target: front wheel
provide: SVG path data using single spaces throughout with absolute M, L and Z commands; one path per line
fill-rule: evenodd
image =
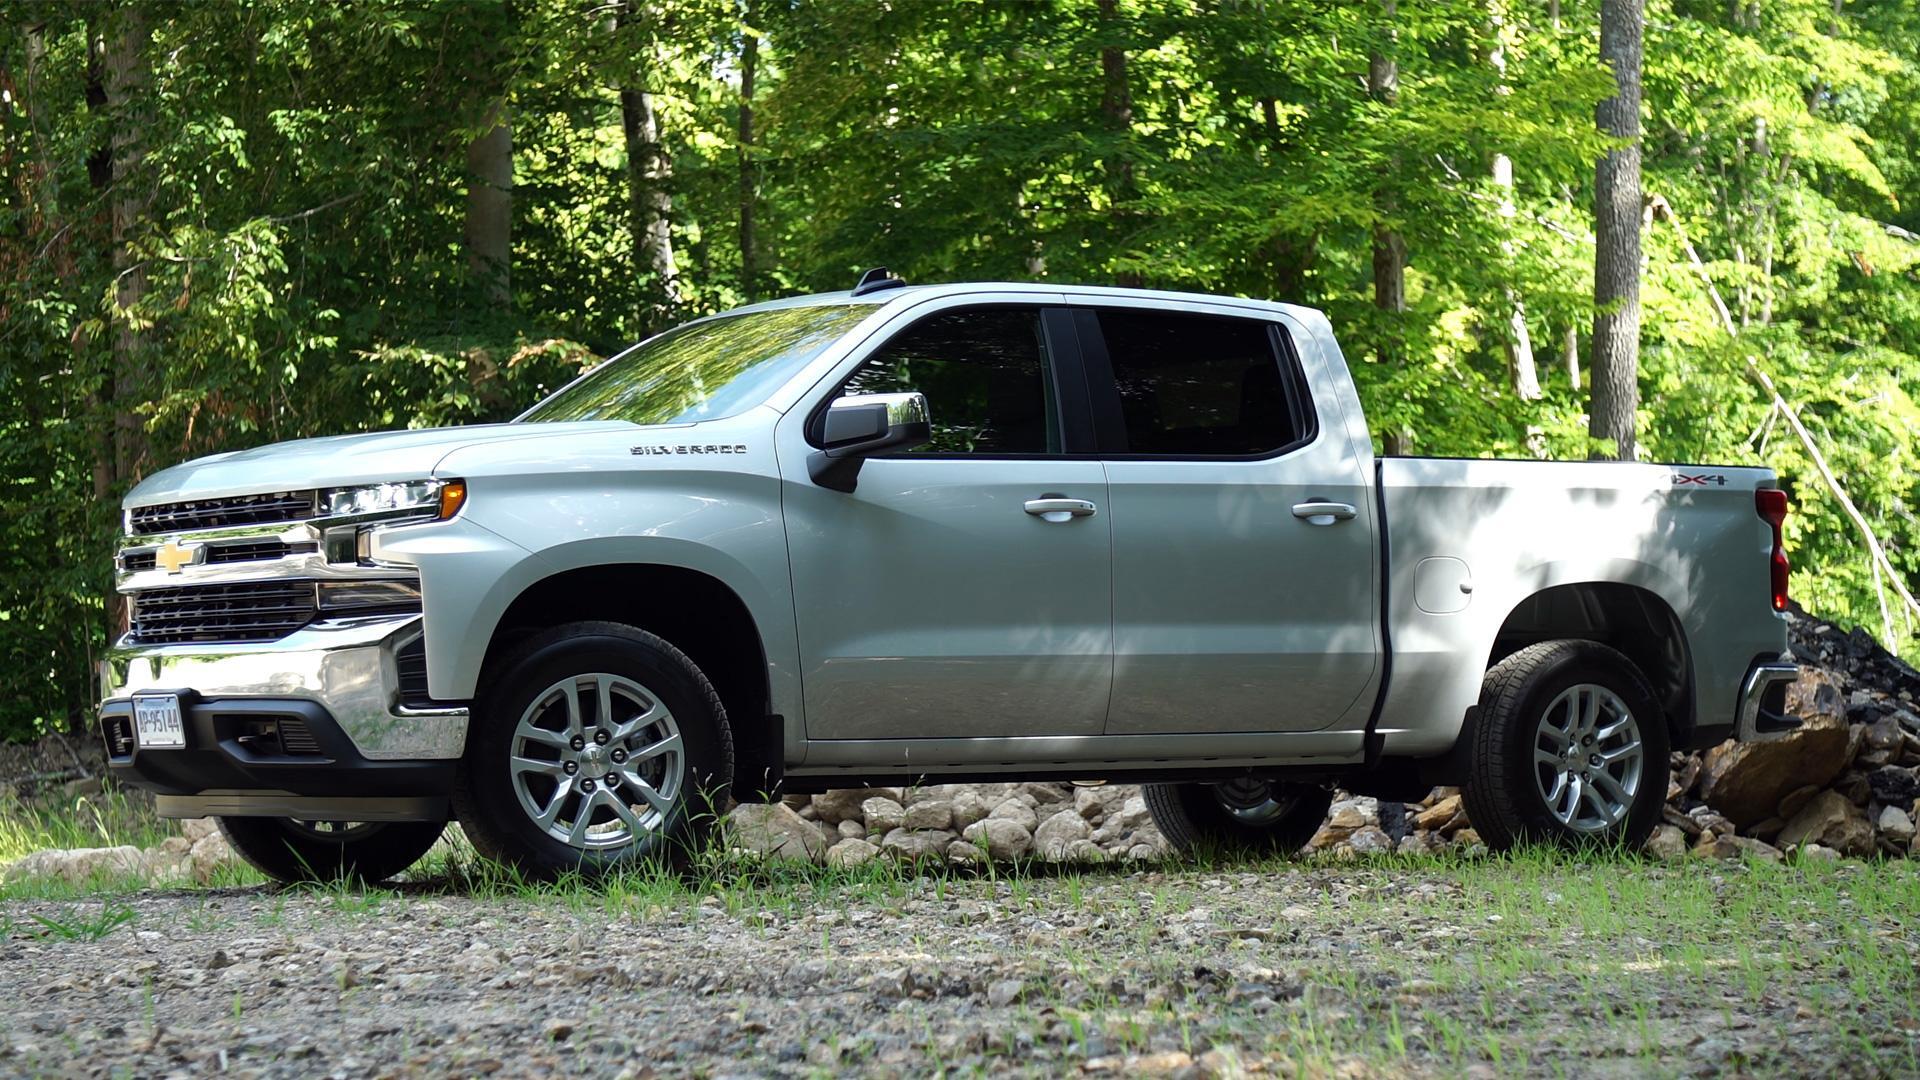
M 1532 644 L 1501 661 L 1485 677 L 1462 795 L 1470 822 L 1491 849 L 1503 850 L 1524 842 L 1546 842 L 1568 847 L 1619 845 L 1631 851 L 1643 844 L 1659 820 L 1668 785 L 1669 741 L 1665 720 L 1643 675 L 1624 655 L 1605 645 L 1583 639 Z
M 731 782 L 733 753 L 726 714 L 713 687 L 687 656 L 657 636 L 619 623 L 581 622 L 555 628 L 534 637 L 488 675 L 475 704 L 467 750 L 456 778 L 453 806 L 478 853 L 538 879 L 573 871 L 592 876 L 654 858 L 683 861 L 710 831 Z
M 1219 784 L 1181 783 L 1144 785 L 1143 796 L 1155 825 L 1174 848 L 1184 852 L 1212 849 L 1234 854 L 1293 854 L 1303 847 L 1325 820 L 1332 801 L 1332 792 L 1321 786 L 1246 778 Z
M 282 883 L 352 881 L 374 885 L 409 868 L 432 847 L 445 829 L 445 822 L 336 822 L 257 817 L 219 817 L 218 825 L 233 850 L 257 870 Z

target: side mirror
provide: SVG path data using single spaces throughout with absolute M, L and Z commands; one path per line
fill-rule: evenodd
M 839 397 L 825 411 L 822 433 L 823 448 L 812 453 L 808 460 L 809 475 L 817 485 L 844 492 L 855 490 L 859 470 L 866 456 L 906 449 L 929 442 L 932 434 L 926 397 L 916 392 Z

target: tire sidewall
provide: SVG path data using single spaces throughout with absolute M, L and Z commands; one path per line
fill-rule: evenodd
M 1636 850 L 1659 821 L 1665 800 L 1669 768 L 1669 738 L 1665 718 L 1643 676 L 1625 656 L 1602 644 L 1585 642 L 1556 654 L 1523 685 L 1499 740 L 1500 760 L 1518 821 L 1517 840 L 1549 841 L 1571 847 L 1602 847 L 1618 844 Z M 1631 713 L 1639 732 L 1643 758 L 1640 784 L 1628 813 L 1622 822 L 1600 833 L 1569 829 L 1554 817 L 1538 787 L 1533 771 L 1533 751 L 1539 723 L 1547 707 L 1564 691 L 1579 684 L 1600 685 L 1616 695 Z
M 1172 842 L 1186 850 L 1211 845 L 1231 853 L 1292 855 L 1300 850 L 1325 822 L 1332 800 L 1332 791 L 1316 785 L 1290 784 L 1285 786 L 1296 801 L 1279 819 L 1260 826 L 1235 818 L 1220 802 L 1213 785 L 1200 783 L 1148 785 L 1155 790 L 1147 801 L 1158 828 Z
M 660 639 L 637 630 L 610 627 L 544 639 L 506 665 L 498 678 L 490 679 L 476 700 L 473 729 L 462 765 L 464 782 L 474 797 L 464 812 L 480 818 L 476 825 L 497 840 L 498 854 L 524 871 L 543 877 L 570 871 L 596 873 L 656 859 L 683 862 L 711 828 L 731 778 L 725 766 L 729 756 L 719 734 L 726 721 L 709 686 L 690 662 Z M 679 799 L 663 824 L 636 842 L 615 850 L 580 850 L 547 834 L 521 809 L 509 768 L 514 730 L 535 697 L 565 679 L 598 671 L 631 679 L 667 706 L 681 735 L 686 770 Z

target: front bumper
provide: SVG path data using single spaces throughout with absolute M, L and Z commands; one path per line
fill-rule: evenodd
M 156 792 L 187 813 L 185 798 L 401 799 L 446 797 L 455 763 L 464 749 L 468 716 L 465 708 L 403 706 L 400 654 L 420 638 L 421 616 L 411 614 L 322 620 L 272 642 L 237 645 L 183 645 L 116 647 L 103 662 L 101 720 L 112 772 L 119 781 Z M 131 737 L 132 697 L 147 691 L 179 694 L 187 741 L 185 749 L 140 749 Z

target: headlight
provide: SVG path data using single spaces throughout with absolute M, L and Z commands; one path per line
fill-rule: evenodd
M 438 511 L 441 481 L 422 481 L 380 484 L 351 488 L 334 489 L 325 493 L 326 517 L 340 517 L 392 513 L 410 510 Z

